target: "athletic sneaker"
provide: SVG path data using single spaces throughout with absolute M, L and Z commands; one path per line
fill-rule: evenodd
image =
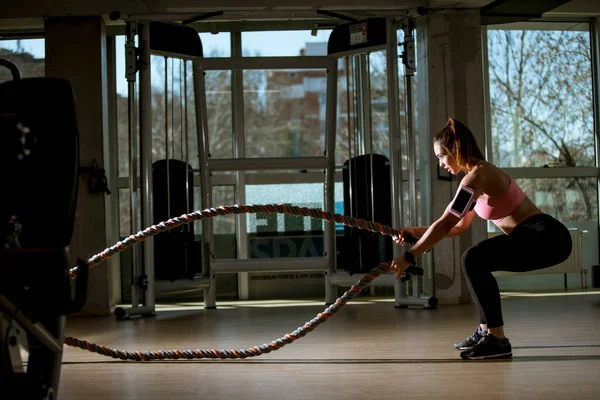
M 456 343 L 455 342 L 454 347 L 458 350 L 468 350 L 478 344 L 483 337 L 488 333 L 479 326 L 477 330 L 471 335 L 464 340 Z
M 495 359 L 512 358 L 512 349 L 508 338 L 500 339 L 490 334 L 487 334 L 481 339 L 479 343 L 469 350 L 461 352 L 461 358 L 471 360 Z

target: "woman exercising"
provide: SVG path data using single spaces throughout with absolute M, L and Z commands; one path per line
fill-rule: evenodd
M 416 259 L 444 238 L 460 235 L 467 230 L 476 214 L 482 218 L 491 221 L 506 234 L 482 241 L 466 250 L 462 257 L 462 268 L 479 315 L 479 327 L 472 335 L 454 345 L 461 353 L 462 359 L 511 358 L 512 352 L 511 345 L 504 332 L 499 288 L 492 272 L 497 271 L 523 272 L 549 267 L 560 263 L 569 257 L 572 247 L 571 237 L 567 228 L 553 217 L 540 211 L 511 178 L 497 167 L 487 162 L 479 149 L 471 131 L 463 123 L 450 118 L 448 124 L 434 137 L 434 151 L 440 166 L 454 175 L 465 171 L 456 194 L 441 217 L 429 226 L 400 229 L 400 237 L 395 239 L 399 245 L 407 245 L 403 237 L 410 235 L 419 239 L 407 252 L 393 260 L 390 270 L 400 276 L 409 265 L 416 264 Z

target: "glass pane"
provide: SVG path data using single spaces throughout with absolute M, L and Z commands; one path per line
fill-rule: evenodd
M 129 177 L 129 159 L 130 149 L 128 125 L 129 124 L 128 93 L 128 84 L 125 74 L 125 51 L 124 49 L 126 38 L 125 36 L 115 36 L 116 87 L 117 130 L 118 168 L 118 177 Z M 138 128 L 138 121 L 135 121 L 135 135 L 139 135 Z M 136 93 L 136 99 L 138 99 L 138 82 L 137 78 L 135 83 Z M 136 116 L 138 111 L 137 102 L 135 102 Z
M 338 98 L 336 148 L 336 165 L 342 165 L 351 155 L 362 154 L 361 146 L 358 139 L 362 116 L 359 104 L 360 91 L 358 86 L 359 82 L 357 78 L 359 56 L 350 56 L 338 60 L 338 74 L 337 97 Z M 372 140 L 372 148 L 374 153 L 390 157 L 388 84 L 387 77 L 387 55 L 385 50 L 368 54 L 368 66 L 370 73 L 369 89 L 371 100 L 370 121 Z M 405 106 L 404 74 L 401 62 L 399 68 L 399 90 L 398 113 L 400 120 L 400 132 L 398 132 L 398 144 L 402 149 L 403 164 L 406 169 L 406 145 L 405 124 Z
M 209 137 L 209 153 L 211 158 L 233 158 L 233 134 L 232 111 L 231 71 L 206 71 L 205 79 L 208 127 L 207 130 Z
M 386 51 L 380 51 L 369 54 L 370 80 L 371 102 L 371 120 L 373 144 L 373 153 L 384 155 L 389 158 L 389 128 L 388 99 Z
M 23 78 L 38 77 L 45 77 L 45 43 L 44 39 L 20 39 L 18 40 L 0 40 L 0 57 L 15 64 L 19 70 Z M 0 83 L 13 80 L 12 76 L 9 70 L 4 67 L 0 67 Z
M 311 36 L 311 31 L 280 31 L 258 32 L 242 32 L 242 55 L 246 57 L 295 56 L 322 56 L 327 55 L 327 44 L 331 30 L 318 30 L 316 36 Z
M 489 76 L 492 123 L 492 139 L 491 148 L 494 162 L 501 167 L 570 167 L 595 165 L 591 52 L 589 28 L 587 24 L 580 24 L 576 27 L 582 30 L 490 30 L 488 34 Z
M 249 239 L 250 258 L 305 257 L 323 257 L 323 234 L 324 224 L 323 220 L 284 214 L 270 214 L 259 213 L 255 214 L 247 214 L 247 228 Z M 323 183 L 309 183 L 307 184 L 281 184 L 247 185 L 246 192 L 247 204 L 259 204 L 282 203 L 300 207 L 316 208 L 323 209 Z
M 213 227 L 214 229 L 214 250 L 216 259 L 231 259 L 237 257 L 236 224 L 236 215 L 226 215 L 214 219 Z M 231 205 L 235 204 L 235 185 L 224 185 L 222 186 L 213 186 L 213 206 L 216 207 L 223 205 Z
M 185 141 L 185 103 L 188 99 L 184 95 L 184 64 L 183 60 L 151 55 L 152 113 L 151 127 L 152 131 L 152 153 L 153 161 L 167 158 L 185 161 L 187 154 L 187 150 L 184 145 Z M 193 101 L 188 105 L 188 109 L 193 106 Z M 191 90 L 188 84 L 186 89 Z
M 207 58 L 218 57 L 231 57 L 231 36 L 229 32 L 222 32 L 215 34 L 203 32 L 199 34 L 202 44 L 203 52 L 203 56 Z
M 127 187 L 127 189 L 119 189 L 119 214 L 120 228 L 119 232 L 121 237 L 125 237 L 130 235 L 134 233 L 131 228 L 131 220 L 130 191 Z
M 121 237 L 126 237 L 132 234 L 138 233 L 132 231 L 131 222 L 131 203 L 130 192 L 129 188 L 118 189 L 119 199 L 119 217 L 120 228 L 119 232 Z M 141 196 L 139 196 L 139 192 L 138 190 L 137 207 L 137 225 L 141 231 L 147 227 L 141 227 Z
M 198 135 L 196 123 L 196 107 L 194 91 L 194 70 L 192 61 L 187 61 L 184 65 L 183 75 L 185 76 L 183 92 L 186 94 L 183 100 L 184 128 L 185 136 L 187 136 L 188 147 L 186 156 L 188 163 L 195 169 L 199 169 L 199 161 L 198 156 L 199 152 L 198 147 Z
M 404 222 L 404 226 L 412 226 L 411 222 L 410 193 L 410 186 L 408 180 L 408 176 L 405 177 L 407 178 L 403 180 L 401 184 L 402 186 L 401 191 L 402 199 L 401 201 L 403 205 L 402 210 L 401 208 L 402 213 L 399 217 L 404 219 L 400 222 Z M 416 202 L 416 212 L 417 226 L 423 226 L 422 217 L 422 206 L 421 201 L 422 195 L 421 186 L 421 180 L 417 179 L 416 193 L 417 197 Z M 433 218 L 436 219 L 440 217 L 440 216 L 433 215 Z M 399 227 L 393 227 L 399 230 Z
M 117 93 L 122 96 L 126 98 L 127 96 L 128 80 L 127 82 L 125 70 L 126 69 L 125 60 L 125 48 L 126 36 L 120 35 L 115 37 L 115 51 L 116 69 L 116 73 Z
M 152 93 L 152 118 L 151 123 L 153 139 L 152 147 L 153 161 L 166 158 L 167 153 L 170 159 L 187 160 L 194 168 L 198 168 L 194 89 L 193 80 L 193 62 L 153 55 L 151 59 Z M 124 52 L 125 36 L 117 36 L 115 49 L 116 55 L 117 85 L 117 129 L 119 160 L 119 177 L 129 176 L 129 143 L 128 84 L 125 78 L 125 65 Z M 139 79 L 136 79 L 135 108 L 135 136 L 139 136 L 139 113 L 138 109 L 139 95 Z M 139 158 L 139 140 L 137 140 L 138 154 Z M 165 83 L 165 69 L 167 78 Z
M 213 203 L 213 207 L 226 206 L 230 206 L 235 204 L 235 185 L 228 185 L 226 186 L 213 186 L 213 195 L 212 199 Z M 236 230 L 235 215 L 228 215 L 224 216 L 221 216 L 215 219 L 213 225 L 215 234 L 235 234 Z
M 246 157 L 291 157 L 322 156 L 325 146 L 326 70 L 278 70 L 256 71 L 244 71 L 244 105 Z
M 402 167 L 407 175 L 408 162 L 408 146 L 407 142 L 408 138 L 407 121 L 406 109 L 407 105 L 407 85 L 406 68 L 403 63 L 401 58 L 399 58 L 398 63 L 399 102 L 399 111 L 398 109 L 400 128 L 400 150 Z M 428 127 L 428 122 L 426 123 L 419 118 L 418 77 L 416 70 L 418 57 L 417 56 L 417 40 L 414 41 L 415 53 L 415 70 L 413 75 L 409 77 L 411 86 L 412 124 L 413 134 L 415 142 L 416 162 L 417 167 L 421 163 L 420 156 L 420 137 L 429 137 L 429 131 L 424 136 L 421 132 Z M 404 43 L 404 32 L 398 29 L 397 34 L 398 43 Z M 404 48 L 401 45 L 398 49 L 398 55 L 401 57 Z M 431 152 L 431 149 L 425 150 Z M 407 180 L 407 176 L 403 177 Z
M 201 189 L 199 186 L 193 186 L 193 211 L 202 210 L 201 201 L 202 200 Z M 198 221 L 193 222 L 194 235 L 197 236 L 202 235 L 203 231 L 202 224 L 202 220 Z M 215 218 L 213 222 L 217 222 L 220 218 Z
M 345 216 L 344 209 L 344 187 L 343 182 L 334 182 L 334 213 L 339 214 Z M 344 231 L 344 224 L 335 222 L 335 227 L 336 235 L 342 235 L 343 237 Z
M 598 190 L 596 178 L 584 178 L 574 177 L 569 178 L 527 179 L 518 179 L 516 180 L 527 196 L 544 212 L 556 218 L 564 223 L 583 222 L 587 222 L 597 220 L 598 212 Z
M 337 121 L 336 126 L 337 131 L 336 138 L 335 154 L 336 158 L 336 166 L 342 166 L 350 157 L 350 149 L 354 146 L 349 140 L 354 134 L 355 125 L 354 120 L 356 114 L 354 111 L 355 98 L 354 100 L 354 90 L 347 90 L 354 87 L 354 80 L 353 65 L 349 57 L 338 59 L 337 100 L 338 104 L 336 112 Z

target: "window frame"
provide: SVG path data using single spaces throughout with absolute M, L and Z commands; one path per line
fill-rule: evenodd
M 599 162 L 600 152 L 599 140 L 600 124 L 600 94 L 599 79 L 600 75 L 599 64 L 599 50 L 598 46 L 599 38 L 598 24 L 599 18 L 542 18 L 524 22 L 512 23 L 501 25 L 482 26 L 482 53 L 483 63 L 485 114 L 485 151 L 487 160 L 493 163 L 493 155 L 489 145 L 492 141 L 492 123 L 490 89 L 489 69 L 488 30 L 510 30 L 527 29 L 535 25 L 537 31 L 541 28 L 554 29 L 567 23 L 571 23 L 575 26 L 582 23 L 588 24 L 589 30 L 592 61 L 592 78 L 594 133 L 595 151 L 595 166 L 587 167 L 554 167 L 550 168 L 534 167 L 512 167 L 503 169 L 512 179 L 528 178 L 526 179 L 591 177 L 597 179 L 597 186 L 600 195 L 600 166 Z M 596 224 L 600 218 L 600 215 L 596 215 Z M 488 229 L 493 230 L 493 228 L 488 225 Z M 597 207 L 600 211 L 600 203 Z

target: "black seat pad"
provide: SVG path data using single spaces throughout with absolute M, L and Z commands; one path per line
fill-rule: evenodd
M 8 222 L 15 215 L 20 225 L 19 242 L 23 248 L 55 248 L 68 246 L 72 238 L 75 215 L 78 182 L 79 146 L 74 95 L 70 83 L 64 79 L 46 78 L 29 78 L 0 84 L 0 250 L 5 247 Z

